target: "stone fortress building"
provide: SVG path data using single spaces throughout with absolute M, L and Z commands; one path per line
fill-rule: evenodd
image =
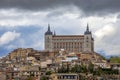
M 45 50 L 48 51 L 58 51 L 62 49 L 63 49 L 68 52 L 91 52 L 89 53 L 94 52 L 94 40 L 92 36 L 92 32 L 89 30 L 89 26 L 87 23 L 87 28 L 85 32 L 84 31 L 84 35 L 56 35 L 54 31 L 54 35 L 53 32 L 51 32 L 49 23 L 48 25 L 48 29 L 46 33 L 45 31 Z

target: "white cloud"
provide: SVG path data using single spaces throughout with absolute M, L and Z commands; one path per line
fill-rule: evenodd
M 43 22 L 43 21 L 45 17 L 48 13 L 47 11 L 45 12 L 38 12 L 40 11 L 35 12 L 31 12 L 27 11 L 29 12 L 21 11 L 20 11 L 16 9 L 9 9 L 11 10 L 7 9 L 3 10 L 4 9 L 0 10 L 0 25 L 6 27 L 15 27 L 23 25 L 39 25 L 45 22 Z
M 119 51 L 120 46 L 119 42 L 120 38 L 116 36 L 120 35 L 118 34 L 117 34 L 119 30 L 116 29 L 119 29 L 117 25 L 115 25 L 117 24 L 112 22 L 108 24 L 107 24 L 101 28 L 97 29 L 94 34 L 95 36 L 95 45 L 96 51 L 103 50 L 104 50 L 105 54 L 105 55 L 109 56 L 107 55 L 120 55 L 120 49 Z
M 4 45 L 10 43 L 12 41 L 13 41 L 20 36 L 20 33 L 18 33 L 14 31 L 12 32 L 9 31 L 5 33 L 0 37 L 0 45 Z
M 98 40 L 100 40 L 105 36 L 112 36 L 115 32 L 115 27 L 114 27 L 110 25 L 105 25 L 104 27 L 97 30 L 96 29 L 95 36 L 96 36 Z

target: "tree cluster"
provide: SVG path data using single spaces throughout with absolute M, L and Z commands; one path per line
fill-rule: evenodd
M 93 73 L 91 74 L 96 75 L 109 74 L 119 74 L 119 71 L 118 70 L 114 70 L 110 68 L 111 69 L 105 69 L 98 67 L 100 68 L 94 69 L 94 66 L 91 62 L 88 66 L 82 65 L 77 65 L 77 63 L 74 67 L 66 66 L 68 67 L 62 66 L 62 67 L 58 69 L 58 73 Z

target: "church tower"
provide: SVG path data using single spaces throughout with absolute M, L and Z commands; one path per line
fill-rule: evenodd
M 48 29 L 46 33 L 45 31 L 45 50 L 51 51 L 52 49 L 52 38 L 53 34 L 50 29 L 50 24 L 48 24 Z
M 94 40 L 93 40 L 91 31 L 89 31 L 89 25 L 87 23 L 87 27 L 86 30 L 84 34 L 84 52 L 94 52 Z

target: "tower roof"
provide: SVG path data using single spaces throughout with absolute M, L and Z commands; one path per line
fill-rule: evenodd
M 86 30 L 84 34 L 91 34 L 91 31 L 89 31 L 89 24 L 87 24 L 87 26 Z
M 89 24 L 87 24 L 87 31 L 89 31 Z
M 52 35 L 52 33 L 50 29 L 50 24 L 48 24 L 48 29 L 46 33 L 45 31 L 45 35 Z

